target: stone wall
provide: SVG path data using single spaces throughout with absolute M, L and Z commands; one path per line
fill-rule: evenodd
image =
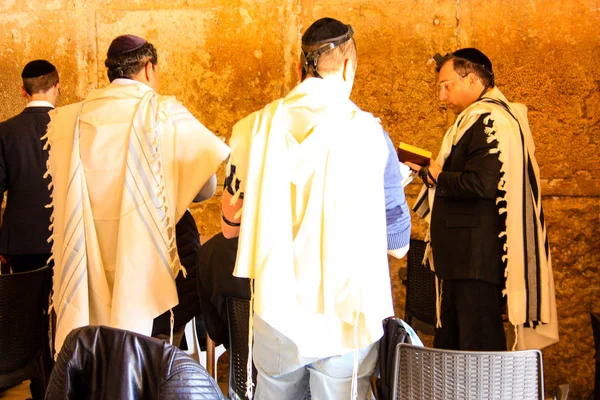
M 235 121 L 287 92 L 295 85 L 300 33 L 317 18 L 330 15 L 354 26 L 360 63 L 353 98 L 359 106 L 379 116 L 395 142 L 404 141 L 437 151 L 446 128 L 454 117 L 438 106 L 435 72 L 426 61 L 436 52 L 444 53 L 472 45 L 483 50 L 493 61 L 499 88 L 512 100 L 527 104 L 543 181 L 542 189 L 553 258 L 561 336 L 560 343 L 544 350 L 546 388 L 570 382 L 572 398 L 588 398 L 593 388 L 593 343 L 589 317 L 590 307 L 600 307 L 600 280 L 598 264 L 600 225 L 600 79 L 595 65 L 600 57 L 600 3 L 596 0 L 387 0 L 312 1 L 308 0 L 171 0 L 4 0 L 0 2 L 0 119 L 7 119 L 26 104 L 18 94 L 20 70 L 28 60 L 46 57 L 58 66 L 61 78 L 61 105 L 80 100 L 91 89 L 107 83 L 103 64 L 109 41 L 118 34 L 133 33 L 146 37 L 158 47 L 162 93 L 175 95 L 213 132 L 226 139 Z M 203 235 L 212 235 L 219 230 L 219 192 L 215 199 L 192 209 Z M 396 275 L 404 261 L 392 261 L 391 268 L 397 315 L 403 315 L 404 290 Z M 415 219 L 413 236 L 420 237 L 424 230 L 423 224 Z M 415 183 L 406 189 L 412 201 L 419 187 Z

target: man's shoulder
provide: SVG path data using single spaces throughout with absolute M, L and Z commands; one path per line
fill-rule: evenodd
M 351 115 L 351 120 L 353 123 L 362 125 L 378 132 L 382 132 L 383 128 L 381 124 L 381 120 L 373 115 L 373 114 L 367 111 L 360 109 L 357 105 L 350 101 L 349 104 Z
M 23 111 L 22 111 L 17 114 L 1 122 L 0 123 L 0 129 L 9 127 L 19 123 L 24 119 L 22 118 L 27 118 L 27 114 L 23 113 Z
M 27 120 L 30 120 L 36 118 L 37 114 L 25 113 L 23 111 L 11 117 L 4 121 L 0 122 L 0 136 L 10 135 L 15 132 L 19 131 L 19 127 L 27 124 Z
M 264 107 L 251 113 L 237 122 L 233 128 L 233 132 L 239 134 L 244 132 L 249 134 L 257 131 L 255 128 L 262 122 L 263 118 L 267 118 L 273 115 L 275 109 L 281 101 L 281 99 L 277 99 Z

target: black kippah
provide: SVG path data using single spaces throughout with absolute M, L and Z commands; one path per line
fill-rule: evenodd
M 489 58 L 483 53 L 479 50 L 475 48 L 464 48 L 451 53 L 455 57 L 465 59 L 471 62 L 482 66 L 491 74 L 493 74 L 492 64 Z
M 36 78 L 50 73 L 56 70 L 55 66 L 49 62 L 45 60 L 35 60 L 28 63 L 24 68 L 22 72 L 21 77 L 24 79 L 32 78 Z
M 302 45 L 312 45 L 327 42 L 343 36 L 348 33 L 349 27 L 341 22 L 331 18 L 323 18 L 314 22 L 306 31 L 302 37 Z
M 115 38 L 111 43 L 107 52 L 107 57 L 109 58 L 118 56 L 123 54 L 129 52 L 136 50 L 142 47 L 147 41 L 140 37 L 133 35 L 122 35 Z

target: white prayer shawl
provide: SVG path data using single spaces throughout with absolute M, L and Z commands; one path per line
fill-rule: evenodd
M 232 150 L 231 161 L 242 184 L 240 190 L 245 194 L 238 254 L 234 276 L 254 278 L 254 312 L 273 327 L 287 336 L 296 344 L 301 356 L 322 358 L 347 352 L 376 342 L 382 335 L 382 320 L 394 314 L 386 250 L 386 230 L 383 180 L 387 151 L 380 123 L 371 114 L 363 112 L 348 99 L 339 96 L 335 81 L 309 78 L 299 85 L 283 99 L 274 102 L 237 123 L 234 127 L 230 143 Z
M 558 327 L 554 285 L 549 248 L 541 202 L 539 168 L 534 155 L 535 148 L 529 126 L 526 106 L 516 103 L 510 103 L 496 87 L 484 95 L 483 99 L 466 108 L 447 131 L 436 161 L 443 166 L 453 147 L 459 142 L 463 135 L 482 114 L 491 113 L 484 122 L 493 125 L 485 130 L 489 142 L 497 141 L 498 147 L 493 152 L 498 154 L 503 175 L 497 188 L 505 192 L 504 198 L 497 198 L 497 203 L 506 201 L 506 207 L 498 209 L 500 213 L 506 213 L 506 229 L 500 236 L 506 235 L 503 260 L 507 262 L 505 271 L 506 283 L 505 293 L 508 303 L 508 317 L 511 324 L 516 327 L 515 349 L 543 348 L 558 341 Z M 424 185 L 413 209 L 429 223 L 434 204 L 435 187 L 427 189 Z M 432 253 L 429 254 L 430 265 L 434 268 Z
M 179 303 L 174 280 L 180 268 L 175 242 L 175 224 L 200 189 L 228 155 L 228 147 L 205 128 L 180 104 L 170 97 L 160 96 L 147 86 L 134 81 L 115 82 L 107 87 L 94 91 L 82 102 L 59 108 L 52 112 L 47 135 L 49 150 L 48 172 L 53 180 L 52 204 L 53 208 L 52 226 L 53 256 L 55 261 L 53 305 L 57 315 L 55 348 L 58 354 L 67 334 L 74 328 L 87 325 L 106 325 L 150 335 L 154 318 Z

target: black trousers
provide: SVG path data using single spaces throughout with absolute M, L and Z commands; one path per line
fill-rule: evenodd
M 47 261 L 51 255 L 49 252 L 44 254 L 20 254 L 6 255 L 5 257 L 7 260 L 13 273 L 26 272 L 35 270 L 43 267 L 47 265 Z
M 506 340 L 502 316 L 502 292 L 503 286 L 476 280 L 444 280 L 442 284 L 441 327 L 436 329 L 433 346 L 436 348 L 456 350 L 479 351 L 499 351 L 506 350 Z
M 5 257 L 13 273 L 16 273 L 32 271 L 43 267 L 47 265 L 47 261 L 52 254 L 48 253 L 46 254 L 29 254 L 7 255 Z M 34 378 L 30 383 L 30 390 L 33 400 L 43 399 L 44 395 L 40 381 Z M 49 351 L 49 349 L 45 349 L 44 351 Z

